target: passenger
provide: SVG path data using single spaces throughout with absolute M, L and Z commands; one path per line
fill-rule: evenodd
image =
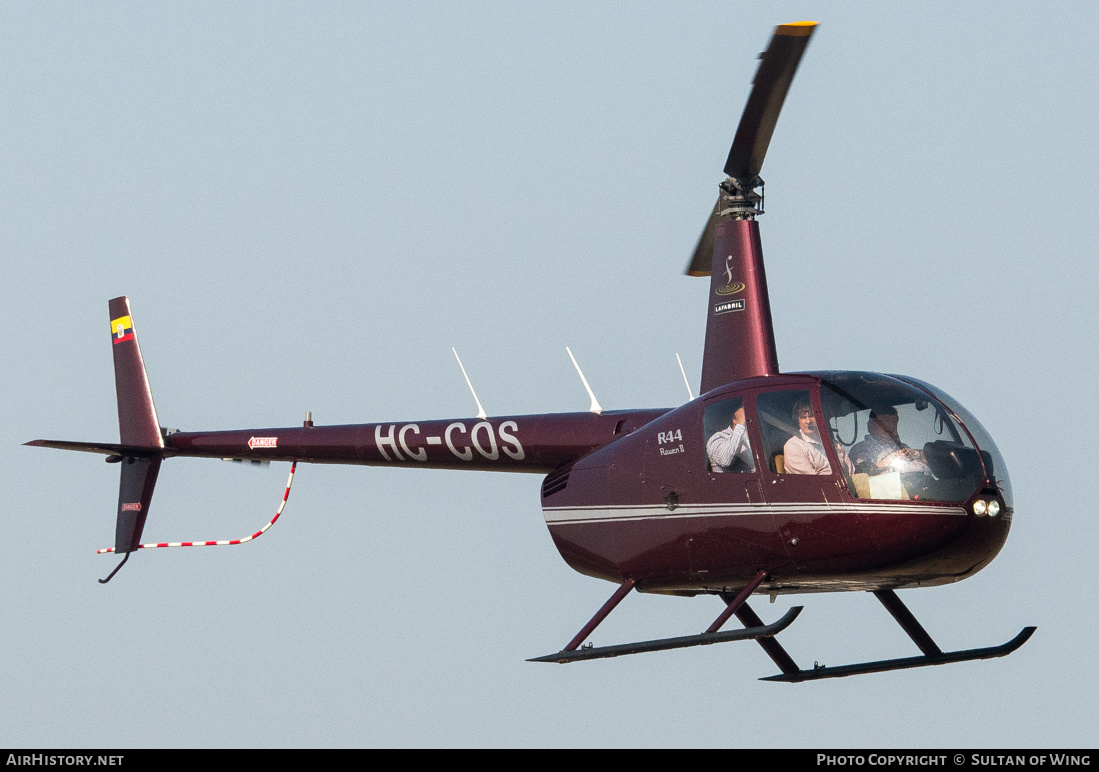
M 806 400 L 800 400 L 794 405 L 793 416 L 798 423 L 799 433 L 789 438 L 784 445 L 784 471 L 788 474 L 817 475 L 830 475 L 832 471 L 824 448 L 819 437 L 812 405 Z M 854 467 L 842 447 L 835 445 L 836 452 L 844 472 L 848 476 L 854 473 Z
M 923 453 L 908 446 L 899 439 L 898 430 L 899 417 L 896 408 L 890 406 L 871 410 L 865 439 L 852 447 L 851 456 L 857 471 L 874 475 L 889 471 L 908 472 L 931 472 Z
M 743 405 L 734 412 L 729 426 L 713 434 L 707 442 L 706 448 L 713 472 L 721 473 L 728 472 L 755 472 L 755 465 L 746 430 L 745 413 Z

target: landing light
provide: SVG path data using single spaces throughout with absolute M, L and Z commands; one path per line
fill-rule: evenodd
M 984 516 L 988 510 L 988 504 L 984 499 L 979 499 L 973 503 L 973 509 L 974 513 L 978 516 Z
M 1000 506 L 998 501 L 993 500 L 988 505 L 987 512 L 989 516 L 994 517 L 998 515 L 1000 511 Z

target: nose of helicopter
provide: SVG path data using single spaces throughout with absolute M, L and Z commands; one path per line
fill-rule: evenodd
M 986 474 L 986 486 L 970 502 L 970 512 L 979 517 L 1001 517 L 1010 521 L 1014 508 L 1011 484 L 1005 460 L 989 432 L 974 415 L 958 401 L 940 389 L 917 379 L 901 376 L 902 379 L 919 386 L 932 394 L 947 407 L 970 435 L 980 455 Z
M 972 565 L 963 575 L 971 575 L 993 560 L 1005 543 L 1015 511 L 1010 479 L 1004 458 L 990 434 L 976 417 L 957 400 L 937 387 L 910 377 L 902 378 L 930 393 L 951 411 L 954 418 L 961 424 L 972 440 L 980 457 L 985 473 L 984 484 L 970 497 L 965 506 L 970 520 L 970 526 L 962 537 L 949 548 L 956 563 Z

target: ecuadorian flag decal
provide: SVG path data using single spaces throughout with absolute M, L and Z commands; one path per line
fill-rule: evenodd
M 121 342 L 134 339 L 131 317 L 128 315 L 111 320 L 111 326 L 112 340 L 115 345 Z

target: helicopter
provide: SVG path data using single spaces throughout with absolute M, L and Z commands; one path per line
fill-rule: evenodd
M 724 168 L 726 177 L 685 273 L 710 279 L 700 394 L 678 408 L 603 410 L 575 365 L 592 399 L 589 411 L 489 417 L 479 405 L 477 417 L 329 426 L 314 425 L 309 413 L 302 426 L 192 432 L 163 428 L 157 415 L 128 297 L 108 301 L 120 432 L 118 444 L 33 439 L 28 445 L 102 454 L 121 469 L 114 545 L 99 552 L 124 556 L 103 583 L 108 583 L 138 549 L 245 544 L 266 532 L 283 512 L 299 462 L 541 474 L 541 506 L 552 541 L 567 564 L 580 573 L 617 585 L 610 598 L 561 650 L 529 661 L 559 664 L 754 639 L 781 671 L 768 681 L 799 682 L 1006 656 L 1024 644 L 1037 629 L 1029 626 L 1003 645 L 944 652 L 896 594 L 899 589 L 939 586 L 970 577 L 994 559 L 1006 541 L 1015 510 L 1004 457 L 977 418 L 941 389 L 909 376 L 856 371 L 780 372 L 757 218 L 764 213 L 762 165 L 787 93 L 817 23 L 797 22 L 777 26 L 761 59 Z M 292 462 L 279 511 L 261 530 L 239 540 L 141 543 L 161 463 L 171 457 L 196 457 L 256 463 Z M 920 655 L 837 666 L 800 667 L 777 640 L 805 607 L 794 606 L 775 622 L 764 623 L 748 604 L 751 596 L 855 591 L 872 593 L 918 647 Z M 598 625 L 633 591 L 681 596 L 717 595 L 725 607 L 705 632 L 598 647 L 585 643 Z M 743 627 L 721 630 L 734 614 Z

